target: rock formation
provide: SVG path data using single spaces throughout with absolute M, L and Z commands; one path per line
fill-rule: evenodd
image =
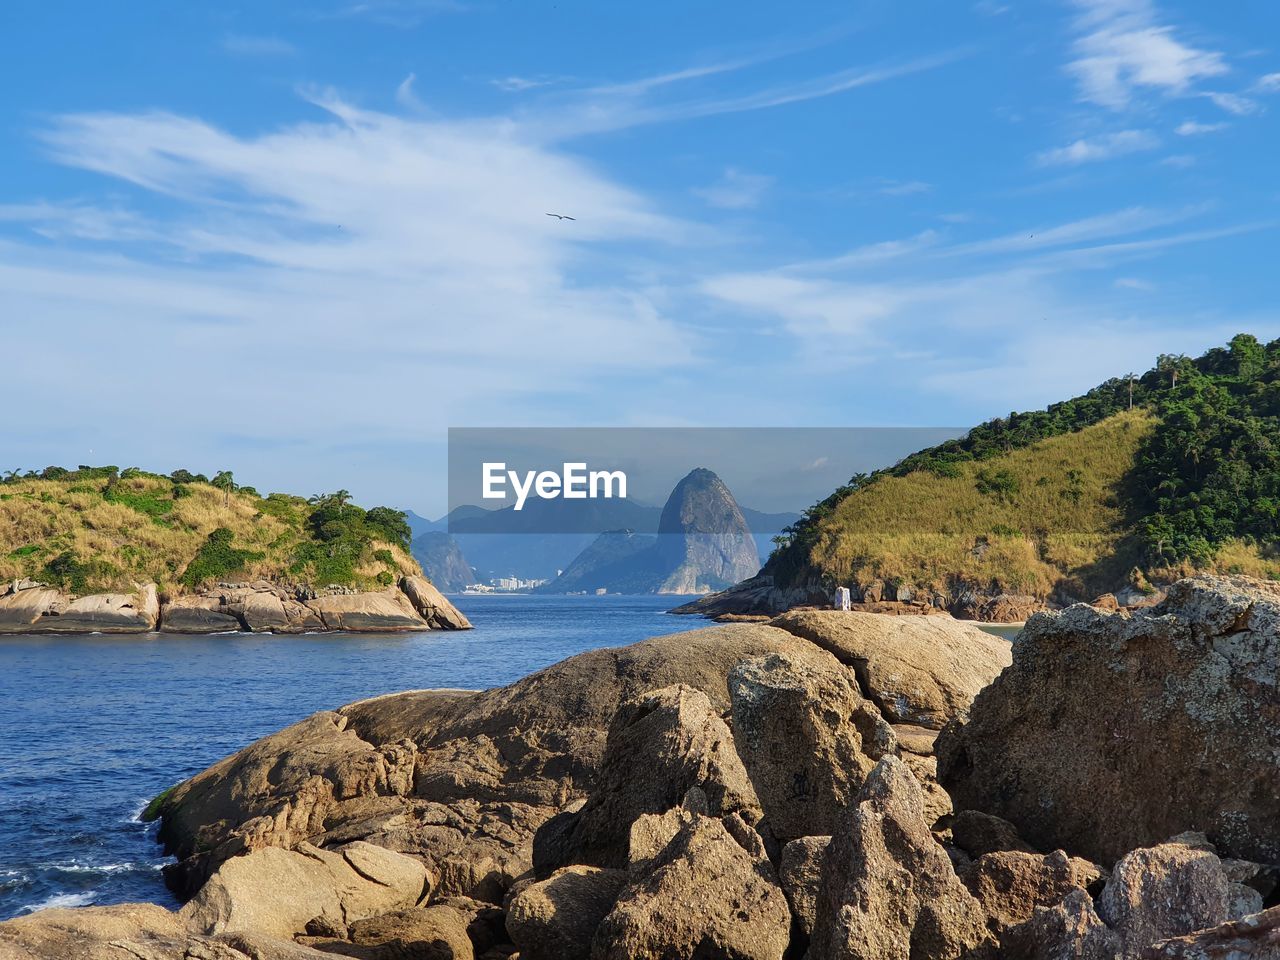
M 135 594 L 99 594 L 73 598 L 37 583 L 14 583 L 0 598 L 0 633 L 144 633 L 156 630 L 174 633 L 202 634 L 240 631 L 280 633 L 299 633 L 329 631 L 376 632 L 471 628 L 465 616 L 424 577 L 404 576 L 398 586 L 378 592 L 331 591 L 312 596 L 265 581 L 219 584 L 196 594 L 182 594 L 159 601 L 155 584 L 143 584 Z
M 581 654 L 499 690 L 397 693 L 322 712 L 252 745 L 166 792 L 150 808 L 178 864 L 166 876 L 189 902 L 176 913 L 146 904 L 41 913 L 0 924 L 0 960 L 322 960 L 326 957 L 570 960 L 1105 960 L 1272 958 L 1280 948 L 1274 771 L 1240 746 L 1247 733 L 1274 751 L 1276 593 L 1251 582 L 1204 579 L 1177 584 L 1161 609 L 1108 615 L 1090 607 L 1033 618 L 1007 669 L 970 704 L 970 692 L 997 669 L 1001 654 L 955 624 L 940 632 L 930 618 L 782 617 L 769 624 L 724 625 Z M 1101 757 L 1088 729 L 1123 708 L 1123 717 L 1149 723 Z M 961 804 L 958 813 L 934 777 L 935 736 Z M 1124 838 L 1201 821 L 1210 834 L 1185 831 L 1126 846 Z M 409 584 L 404 600 L 425 620 L 431 596 Z M 1037 778 L 1046 802 L 1033 817 L 1022 794 Z M 904 717 L 950 722 L 945 730 L 899 721 Z M 1029 743 L 1062 771 L 1049 778 Z M 1139 781 L 1120 789 L 1107 778 L 1119 775 Z M 1090 861 L 1087 850 L 1118 851 Z
M 938 742 L 939 777 L 959 809 L 978 809 L 1007 819 L 1037 849 L 1059 848 L 1104 863 L 1187 830 L 1203 830 L 1224 855 L 1269 862 L 1280 860 L 1280 790 L 1276 774 L 1280 724 L 1277 671 L 1280 660 L 1280 585 L 1241 578 L 1199 577 L 1174 584 L 1161 605 L 1128 613 L 1109 613 L 1084 605 L 1031 618 L 1013 650 L 1013 664 L 976 698 L 968 716 L 944 730 Z

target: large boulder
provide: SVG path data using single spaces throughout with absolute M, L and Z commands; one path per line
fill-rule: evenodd
M 512 941 L 519 949 L 522 960 L 590 960 L 592 943 L 597 927 L 613 907 L 628 875 L 624 871 L 582 866 L 571 866 L 558 871 L 547 879 L 525 887 L 510 900 L 506 920 L 506 928 Z
M 1091 896 L 1083 889 L 1072 890 L 1058 905 L 1037 907 L 1027 920 L 1007 931 L 1001 938 L 1001 960 L 1121 960 L 1121 939 L 1097 916 Z
M 232 632 L 246 629 L 244 623 L 227 609 L 220 596 L 184 595 L 171 599 L 162 606 L 159 628 L 167 632 L 190 634 L 202 634 Z
M 366 960 L 474 960 L 475 952 L 469 933 L 469 915 L 450 905 L 444 903 L 392 912 L 353 921 L 349 924 L 346 937 L 304 937 L 299 940 L 324 951 L 323 956 L 339 955 Z
M 616 868 L 627 865 L 632 825 L 642 815 L 663 813 L 681 805 L 691 790 L 698 790 L 708 814 L 718 817 L 741 810 L 753 824 L 761 818 L 759 800 L 735 747 L 733 736 L 705 693 L 684 685 L 677 685 L 643 695 L 623 705 L 612 722 L 597 785 L 560 847 L 560 856 L 575 862 Z
M 989 926 L 998 934 L 1031 918 L 1037 907 L 1051 907 L 1059 903 L 1075 889 L 1087 889 L 1100 883 L 1103 873 L 1097 866 L 1081 859 L 1068 857 L 1062 850 L 1046 855 L 1014 851 L 1000 851 L 985 854 L 961 873 L 962 880 L 978 901 L 987 915 Z
M 1120 615 L 1080 604 L 1058 614 L 1038 614 L 1024 627 L 1011 664 L 975 701 L 968 717 L 945 729 L 938 741 L 939 777 L 959 809 L 977 809 L 1009 819 L 1025 839 L 1040 849 L 1061 848 L 1099 862 L 1112 862 L 1130 850 L 1186 830 L 1205 830 L 1224 855 L 1280 863 L 1280 791 L 1276 785 L 1276 744 L 1280 739 L 1280 585 L 1243 578 L 1200 577 L 1176 583 L 1161 606 Z
M 56 615 L 66 608 L 69 602 L 58 589 L 40 586 L 18 590 L 15 585 L 10 587 L 8 592 L 0 598 L 0 632 L 30 632 L 36 622 L 47 615 Z
M 779 865 L 779 879 L 798 926 L 805 936 L 811 936 L 814 928 L 824 857 L 831 838 L 827 836 L 802 837 L 791 841 L 783 849 Z
M 728 672 L 740 661 L 770 653 L 811 649 L 809 644 L 769 625 L 733 624 L 660 637 L 623 648 L 593 650 L 550 667 L 504 688 L 484 692 L 418 691 L 383 696 L 316 715 L 257 742 L 164 794 L 150 810 L 162 818 L 161 839 L 182 861 L 165 876 L 187 896 L 227 857 L 266 845 L 291 847 L 302 841 L 331 844 L 363 839 L 420 858 L 439 874 L 441 891 L 500 902 L 508 885 L 532 864 L 532 836 L 543 824 L 583 799 L 595 785 L 608 730 L 621 703 L 680 682 L 705 694 L 716 713 L 729 711 Z
M 860 695 L 854 675 L 834 658 L 816 650 L 811 654 L 772 654 L 739 663 L 729 675 L 734 743 L 753 783 L 772 833 L 781 841 L 831 833 L 838 813 L 847 805 L 877 761 L 895 749 L 894 735 L 877 708 Z
M 196 930 L 209 935 L 240 931 L 288 939 L 305 933 L 308 923 L 318 917 L 346 923 L 414 906 L 431 893 L 433 878 L 419 861 L 374 845 L 357 841 L 337 850 L 322 850 L 303 843 L 294 851 L 268 847 L 226 861 L 179 914 Z
M 871 771 L 856 799 L 841 819 L 825 853 L 809 960 L 900 960 L 907 957 L 934 960 L 951 960 L 982 955 L 992 944 L 982 907 L 956 875 L 949 857 L 931 834 L 925 813 L 923 792 L 905 763 L 887 756 Z
M 768 860 L 745 850 L 719 820 L 695 815 L 654 862 L 650 873 L 641 880 L 626 887 L 595 933 L 592 960 L 781 960 L 790 940 L 790 912 Z
M 114 593 L 87 595 L 71 601 L 56 614 L 46 613 L 32 626 L 38 632 L 77 632 L 132 633 L 147 632 L 155 628 L 158 617 L 158 604 L 155 584 L 147 584 L 133 594 Z
M 1135 957 L 1154 942 L 1187 934 L 1223 923 L 1230 918 L 1230 887 L 1219 858 L 1211 851 L 1181 843 L 1171 842 L 1130 852 L 1117 863 L 1098 901 L 1098 914 L 1122 939 L 1125 957 Z
M 790 612 L 774 619 L 771 624 L 815 643 L 855 670 L 863 691 L 892 723 L 909 723 L 939 729 L 953 718 L 965 715 L 975 696 L 1011 662 L 1010 644 L 971 625 L 945 617 L 895 617 L 876 614 L 805 610 Z
M 155 904 L 122 904 L 110 906 L 43 910 L 31 915 L 0 923 L 0 960 L 332 960 L 332 956 L 285 939 L 239 931 L 207 936 L 193 929 L 178 915 Z
M 429 625 L 417 612 L 404 594 L 394 589 L 382 592 L 329 595 L 306 601 L 306 607 L 319 617 L 328 630 L 352 632 L 373 632 L 427 630 Z
M 432 629 L 472 629 L 469 621 L 427 578 L 416 576 L 404 576 L 400 581 L 400 588 L 418 614 Z

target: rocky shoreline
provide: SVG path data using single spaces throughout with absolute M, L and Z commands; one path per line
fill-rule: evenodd
M 968 586 L 945 590 L 874 580 L 869 582 L 848 584 L 852 611 L 893 615 L 931 615 L 949 614 L 960 620 L 994 624 L 1021 624 L 1037 612 L 1059 610 L 1070 605 L 1023 594 L 1014 594 Z M 770 618 L 795 609 L 831 609 L 834 588 L 823 580 L 781 587 L 769 573 L 761 573 L 726 590 L 707 595 L 672 609 L 673 614 L 706 616 L 719 622 L 732 622 L 741 618 Z M 1128 587 L 1096 598 L 1089 603 L 1109 610 L 1142 608 L 1157 605 L 1164 597 L 1164 591 L 1153 588 L 1146 592 Z
M 1155 608 L 1110 611 L 1083 605 L 1031 617 L 1016 645 L 949 618 L 797 610 L 764 624 L 733 623 L 587 652 L 498 690 L 395 693 L 318 714 L 253 744 L 163 794 L 148 808 L 177 863 L 165 876 L 187 905 L 175 912 L 150 904 L 48 911 L 0 924 L 0 958 L 111 960 L 320 960 L 337 955 L 375 960 L 799 960 L 1138 960 L 1280 956 L 1280 585 L 1237 578 L 1180 580 Z
M 0 635 L 18 633 L 91 633 L 134 634 L 160 631 L 185 634 L 236 632 L 274 633 L 422 631 L 432 629 L 470 629 L 468 619 L 424 577 L 404 575 L 396 585 L 379 592 L 358 592 L 339 588 L 317 591 L 259 581 L 218 584 L 201 592 L 160 598 L 155 584 L 143 584 L 135 593 L 105 593 L 76 597 L 34 581 L 14 581 L 0 597 Z

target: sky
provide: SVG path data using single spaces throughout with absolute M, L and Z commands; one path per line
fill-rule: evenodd
M 363 504 L 387 503 L 437 517 L 445 506 L 446 429 L 485 426 L 955 426 L 1045 405 L 1152 363 L 1159 352 L 1199 353 L 1245 330 L 1267 340 L 1280 335 L 1274 251 L 1279 223 L 1280 7 L 1266 0 L 1213 4 L 1108 0 L 735 3 L 439 0 L 89 4 L 64 0 L 7 0 L 0 16 L 0 331 L 5 345 L 3 469 L 106 463 L 165 471 L 233 469 L 241 483 L 305 495 L 345 487 Z

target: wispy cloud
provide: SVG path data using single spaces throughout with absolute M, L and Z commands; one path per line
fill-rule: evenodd
M 277 37 L 240 34 L 225 34 L 221 42 L 223 50 L 238 56 L 273 58 L 296 56 L 298 51 L 292 43 Z
M 1157 289 L 1156 285 L 1150 282 L 1139 278 L 1131 277 L 1120 277 L 1115 280 L 1114 284 L 1117 288 L 1126 289 L 1147 293 L 1153 292 Z
M 1229 69 L 1222 52 L 1197 48 L 1179 37 L 1175 27 L 1160 22 L 1153 0 L 1074 0 L 1079 13 L 1076 23 L 1077 36 L 1072 45 L 1073 58 L 1067 67 L 1077 81 L 1083 99 L 1114 109 L 1128 106 L 1138 91 L 1145 90 L 1167 95 L 1185 95 L 1197 81 L 1226 74 Z
M 1196 136 L 1222 131 L 1230 126 L 1226 123 L 1203 123 L 1189 120 L 1182 123 L 1175 129 L 1175 133 L 1180 136 Z
M 524 77 L 512 75 L 507 77 L 491 79 L 490 84 L 501 91 L 511 93 L 518 93 L 549 86 L 557 82 L 556 78 L 548 77 Z
M 878 193 L 887 196 L 905 196 L 922 194 L 931 192 L 933 188 L 931 184 L 918 180 L 907 180 L 905 181 L 888 181 L 879 188 Z
M 435 15 L 461 12 L 467 9 L 467 4 L 459 0 L 358 0 L 337 6 L 329 15 L 336 17 L 364 18 L 376 23 L 399 28 L 414 28 Z
M 627 83 L 603 86 L 567 93 L 552 111 L 540 117 L 544 128 L 562 137 L 775 108 L 829 97 L 943 67 L 967 55 L 968 50 L 955 50 L 931 56 L 887 65 L 853 67 L 820 76 L 764 86 L 744 94 L 681 99 L 658 99 L 651 95 L 675 84 L 737 70 L 752 61 L 735 61 L 664 74 Z
M 1221 109 L 1236 116 L 1247 116 L 1260 112 L 1261 106 L 1257 101 L 1237 94 L 1221 92 L 1207 92 L 1203 95 Z
M 1154 149 L 1160 146 L 1160 139 L 1149 130 L 1132 129 L 1086 138 L 1081 138 L 1067 145 L 1041 152 L 1036 159 L 1044 166 L 1071 165 L 1101 161 L 1142 151 Z
M 756 207 L 765 193 L 775 180 L 769 176 L 745 172 L 733 167 L 726 169 L 718 181 L 708 186 L 694 189 L 694 193 L 712 206 L 725 209 L 738 210 Z
M 1253 85 L 1251 89 L 1255 92 L 1260 93 L 1271 93 L 1280 92 L 1280 72 L 1265 74 L 1257 80 Z

